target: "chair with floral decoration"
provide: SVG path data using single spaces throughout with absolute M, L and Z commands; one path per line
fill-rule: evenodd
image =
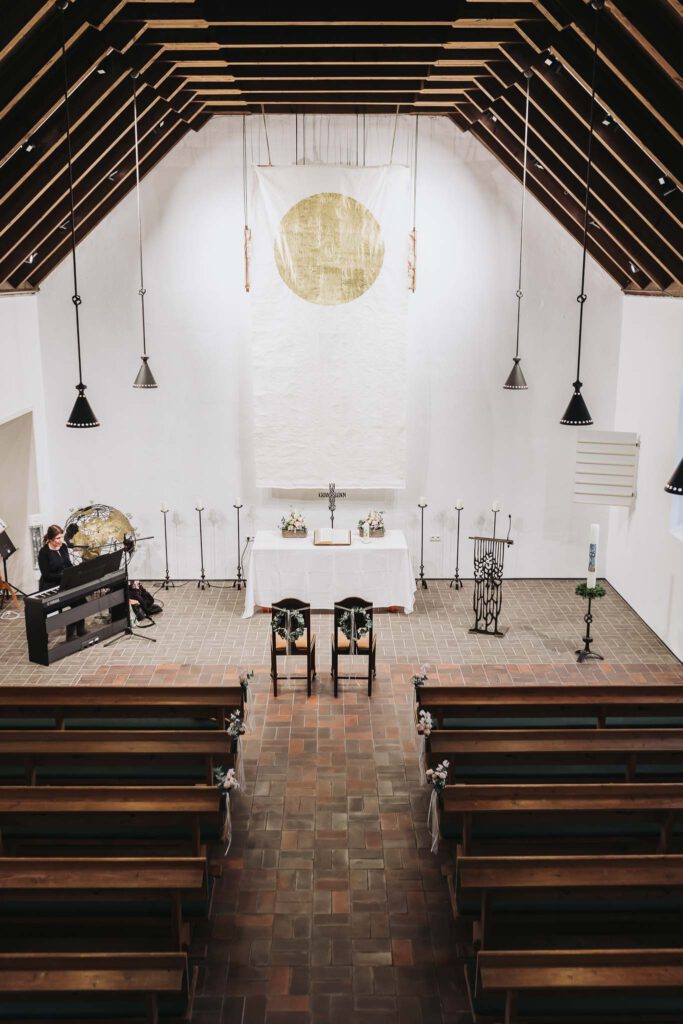
M 295 598 L 285 598 L 272 605 L 271 613 L 271 677 L 273 681 L 273 693 L 276 698 L 278 694 L 278 658 L 290 656 L 306 658 L 306 674 L 289 678 L 305 678 L 307 682 L 307 695 L 311 697 L 312 681 L 317 676 L 316 665 L 316 638 L 311 629 L 311 605 Z
M 373 622 L 373 603 L 358 597 L 349 597 L 334 604 L 334 621 L 332 641 L 332 672 L 334 688 L 334 698 L 338 697 L 339 656 L 367 655 L 368 661 L 367 677 L 368 697 L 372 697 L 372 681 L 376 673 L 376 639 Z M 366 678 L 366 673 L 362 675 L 351 675 L 350 678 Z

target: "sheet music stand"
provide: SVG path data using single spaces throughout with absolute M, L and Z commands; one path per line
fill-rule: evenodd
M 502 585 L 505 548 L 515 543 L 507 538 L 472 536 L 474 543 L 474 580 L 473 609 L 475 613 L 475 624 L 468 632 L 503 637 L 507 630 L 500 630 L 498 625 L 502 604 Z

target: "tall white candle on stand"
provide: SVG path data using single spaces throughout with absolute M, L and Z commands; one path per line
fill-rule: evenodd
M 422 506 L 426 507 L 428 503 L 427 504 L 427 500 L 425 496 L 420 496 L 418 503 L 418 506 Z
M 589 589 L 595 588 L 597 580 L 597 558 L 599 535 L 599 524 L 591 524 L 589 539 L 589 550 L 588 567 L 586 583 Z
M 494 500 L 491 507 L 491 510 L 496 513 L 500 511 L 501 507 L 500 501 L 496 500 Z

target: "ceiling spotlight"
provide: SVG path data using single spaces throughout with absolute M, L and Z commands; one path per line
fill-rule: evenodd
M 495 114 L 491 114 L 491 119 L 493 123 L 497 123 L 498 120 L 496 115 Z
M 543 171 L 544 167 L 541 162 L 537 161 L 539 160 L 534 160 L 533 162 L 533 166 L 537 169 Z
M 629 260 L 628 263 L 631 273 L 635 274 L 639 273 L 639 269 L 638 268 L 632 260 Z
M 600 224 L 593 219 L 589 219 L 589 226 L 595 229 L 599 230 L 600 228 Z
M 107 70 L 101 63 L 96 69 L 96 73 L 99 75 L 105 75 L 107 74 Z
M 33 252 L 26 258 L 25 263 L 31 265 L 35 262 L 38 256 L 38 252 Z
M 677 189 L 675 184 L 663 175 L 660 175 L 657 179 L 657 183 L 659 187 L 659 192 L 662 197 L 667 197 L 676 192 Z
M 21 148 L 27 153 L 30 153 L 36 151 L 38 147 L 36 142 L 30 138 L 23 143 Z
M 601 124 L 606 127 L 610 127 L 614 123 L 613 119 L 610 114 L 604 113 L 601 119 Z
M 70 226 L 70 221 L 68 217 L 66 220 L 59 225 L 59 230 L 63 232 L 64 232 L 68 231 Z
M 108 180 L 113 182 L 117 180 L 121 173 L 121 168 L 114 168 L 107 176 Z
M 544 60 L 544 64 L 549 67 L 552 67 L 555 63 L 555 59 L 550 55 L 548 55 Z

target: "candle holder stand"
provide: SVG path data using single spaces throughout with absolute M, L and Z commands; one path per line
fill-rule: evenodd
M 246 585 L 246 578 L 243 572 L 243 566 L 241 552 L 240 525 L 240 511 L 243 504 L 234 504 L 233 507 L 235 508 L 237 517 L 237 562 L 236 577 L 231 586 L 239 591 Z
M 198 513 L 199 525 L 200 551 L 201 572 L 199 580 L 197 582 L 197 588 L 203 590 L 211 586 L 210 582 L 207 580 L 204 567 L 203 544 L 203 539 L 202 516 L 203 508 L 195 508 Z
M 421 537 L 420 545 L 421 559 L 419 574 L 417 581 L 422 589 L 428 589 L 428 583 L 424 573 L 424 511 L 428 504 L 418 504 L 421 512 L 421 525 L 420 529 Z
M 168 552 L 167 527 L 167 522 L 168 508 L 161 509 L 164 520 L 164 540 L 165 562 L 165 575 L 161 585 L 161 589 L 168 590 L 173 587 L 175 589 L 175 583 L 171 580 L 169 571 Z
M 595 587 L 589 588 L 586 583 L 581 583 L 576 588 L 575 592 L 588 601 L 587 611 L 583 618 L 586 624 L 586 630 L 585 635 L 582 639 L 584 644 L 583 648 L 576 650 L 577 659 L 577 663 L 582 663 L 588 659 L 604 660 L 603 656 L 591 650 L 591 645 L 594 639 L 591 635 L 591 624 L 593 620 L 592 611 L 592 599 L 601 597 L 605 595 L 605 589 L 600 585 L 596 583 Z
M 457 517 L 457 529 L 456 552 L 456 564 L 454 576 L 449 584 L 449 588 L 453 588 L 457 590 L 463 588 L 463 582 L 459 575 L 459 559 L 460 537 L 460 519 L 462 509 L 456 507 Z

